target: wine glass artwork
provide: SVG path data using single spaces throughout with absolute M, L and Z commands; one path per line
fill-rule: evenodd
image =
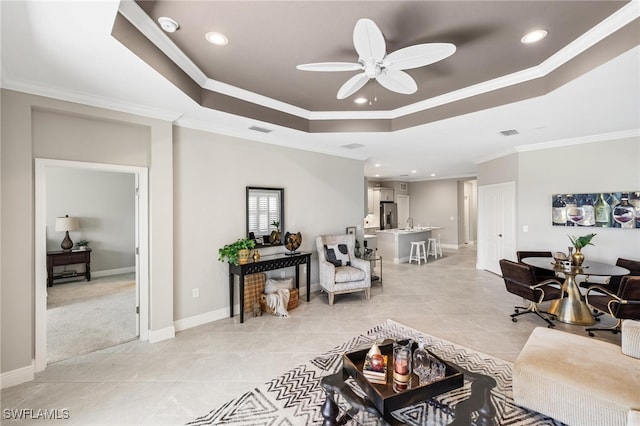
M 584 208 L 582 207 L 569 207 L 571 208 L 567 208 L 567 217 L 569 220 L 577 225 L 581 225 L 584 219 L 585 215 Z

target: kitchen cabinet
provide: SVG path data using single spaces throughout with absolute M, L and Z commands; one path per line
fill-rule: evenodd
M 394 190 L 389 188 L 376 188 L 379 192 L 379 201 L 382 202 L 394 202 Z
M 373 191 L 372 189 L 368 189 L 367 194 L 367 214 L 374 214 L 374 200 Z

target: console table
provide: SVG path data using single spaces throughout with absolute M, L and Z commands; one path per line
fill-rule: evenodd
M 283 253 L 272 255 L 264 255 L 257 261 L 250 261 L 249 263 L 241 265 L 234 265 L 229 262 L 229 283 L 230 305 L 230 317 L 234 317 L 234 275 L 239 276 L 239 283 L 240 323 L 244 323 L 244 284 L 245 276 L 252 274 L 295 266 L 295 286 L 299 290 L 299 265 L 303 264 L 307 264 L 306 273 L 306 294 L 307 302 L 310 302 L 310 277 L 311 253 L 300 252 L 293 255 L 288 255 Z
M 69 278 L 80 276 L 84 276 L 88 282 L 91 280 L 90 269 L 91 248 L 86 250 L 70 251 L 51 251 L 47 252 L 47 286 L 52 287 L 54 280 Z M 84 264 L 85 268 L 84 272 L 79 272 L 54 274 L 53 269 L 56 266 L 63 266 L 72 265 L 74 264 Z

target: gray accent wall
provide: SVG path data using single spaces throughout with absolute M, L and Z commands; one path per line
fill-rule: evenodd
M 74 243 L 84 239 L 90 241 L 91 252 L 91 269 L 94 276 L 102 272 L 135 267 L 135 174 L 55 167 L 49 167 L 46 172 L 46 199 L 47 250 L 59 250 L 65 232 L 55 232 L 55 219 L 66 214 L 77 217 L 79 222 L 79 230 L 70 232 L 70 237 Z

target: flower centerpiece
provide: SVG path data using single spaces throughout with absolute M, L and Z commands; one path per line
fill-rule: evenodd
M 593 233 L 583 236 L 577 237 L 573 236 L 569 236 L 569 238 L 576 251 L 572 256 L 572 262 L 574 266 L 581 266 L 584 260 L 584 256 L 580 250 L 588 245 L 595 245 L 590 241 L 597 235 Z

